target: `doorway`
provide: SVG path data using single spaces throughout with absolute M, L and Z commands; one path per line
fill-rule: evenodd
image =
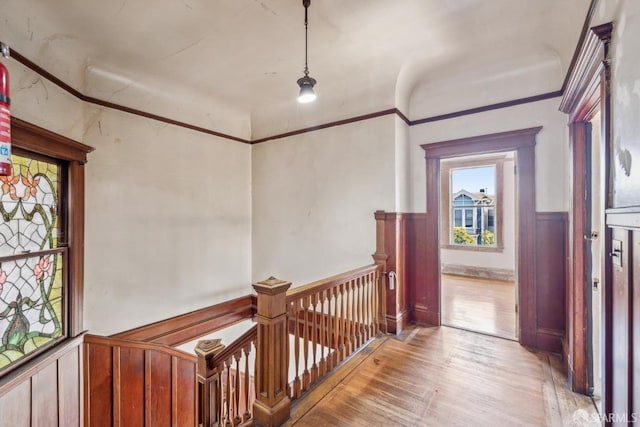
M 536 136 L 542 127 L 532 128 L 427 144 L 420 146 L 425 150 L 427 177 L 427 203 L 425 219 L 425 246 L 424 292 L 434 303 L 424 308 L 424 317 L 436 321 L 431 323 L 442 324 L 441 299 L 441 277 L 440 238 L 432 238 L 440 235 L 441 199 L 440 177 L 441 161 L 451 158 L 463 156 L 502 153 L 511 151 L 515 152 L 516 182 L 515 186 L 517 195 L 515 228 L 517 232 L 515 277 L 518 284 L 518 293 L 517 336 L 520 343 L 537 349 L 540 332 L 538 326 L 536 280 L 536 218 L 535 195 L 535 152 Z
M 515 172 L 516 152 L 511 152 L 455 157 L 442 160 L 440 171 L 440 239 L 442 324 L 517 341 L 517 300 L 516 263 Z

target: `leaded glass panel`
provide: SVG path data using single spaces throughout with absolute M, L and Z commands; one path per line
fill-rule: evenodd
M 32 354 L 41 348 L 64 336 L 64 288 L 63 263 L 66 249 L 58 248 L 60 232 L 59 227 L 60 166 L 56 163 L 17 155 L 12 155 L 12 175 L 0 178 L 2 194 L 0 198 L 0 212 L 2 218 L 0 230 L 0 371 Z

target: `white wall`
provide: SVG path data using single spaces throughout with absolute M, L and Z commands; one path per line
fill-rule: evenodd
M 85 295 L 84 308 L 85 328 L 96 334 L 110 334 L 194 310 L 251 292 L 251 166 L 251 146 L 218 138 L 120 112 L 86 104 L 9 58 L 3 61 L 10 73 L 12 112 L 14 116 L 96 148 L 89 156 L 85 171 L 86 176 Z
M 258 281 L 273 275 L 281 279 L 292 281 L 295 286 L 372 263 L 371 254 L 375 253 L 375 230 L 374 211 L 380 209 L 395 210 L 395 119 L 392 115 L 379 118 L 358 122 L 259 144 L 253 147 L 253 184 L 252 188 L 253 214 L 253 280 Z
M 612 128 L 613 149 L 612 154 L 612 172 L 615 176 L 614 193 L 614 207 L 640 206 L 640 195 L 636 190 L 640 177 L 640 107 L 640 54 L 640 3 L 636 0 L 607 0 L 600 3 L 592 25 L 613 22 L 613 35 L 611 45 L 611 69 L 612 77 L 611 94 L 613 123 Z
M 249 146 L 112 110 L 89 106 L 86 111 L 86 134 L 84 142 L 96 148 L 86 168 L 86 254 L 85 277 L 85 326 L 95 333 L 109 334 L 170 317 L 250 293 L 251 243 L 250 213 L 251 157 Z
M 540 212 L 553 211 L 567 211 L 569 207 L 568 144 L 567 116 L 558 111 L 559 97 L 547 100 L 445 120 L 412 126 L 410 130 L 411 168 L 411 178 L 415 186 L 411 199 L 411 210 L 418 212 L 424 212 L 426 208 L 426 169 L 422 144 L 520 129 L 543 126 L 536 139 L 536 210 Z

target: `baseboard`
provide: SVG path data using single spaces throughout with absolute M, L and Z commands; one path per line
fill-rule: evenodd
M 227 327 L 246 319 L 251 319 L 255 313 L 255 299 L 250 295 L 227 301 L 198 310 L 112 335 L 115 338 L 126 339 L 175 346 L 191 341 L 201 336 Z
M 536 332 L 536 347 L 538 350 L 561 354 L 563 353 L 563 340 L 565 333 L 565 331 L 540 328 L 538 328 Z
M 409 322 L 410 313 L 409 310 L 406 310 L 401 312 L 394 316 L 392 315 L 386 315 L 387 325 L 387 331 L 388 333 L 397 335 L 401 333 L 405 327 Z
M 441 273 L 446 274 L 467 277 L 478 278 L 502 281 L 515 281 L 515 274 L 514 270 L 493 268 L 488 268 L 476 266 L 472 266 L 451 264 L 443 264 L 441 267 Z
M 433 311 L 426 306 L 420 305 L 414 305 L 411 310 L 411 317 L 414 322 L 420 325 L 439 326 L 440 324 L 440 312 Z

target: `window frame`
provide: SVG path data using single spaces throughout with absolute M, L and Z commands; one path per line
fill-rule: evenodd
M 504 163 L 507 158 L 507 154 L 484 156 L 480 158 L 467 158 L 458 160 L 448 159 L 442 159 L 440 168 L 441 206 L 440 218 L 441 230 L 441 248 L 446 249 L 489 252 L 504 252 L 503 225 Z M 453 202 L 451 198 L 451 170 L 477 167 L 495 167 L 495 178 L 496 194 L 494 207 L 495 211 L 494 217 L 496 234 L 494 246 L 454 244 L 453 239 L 453 228 L 451 224 L 453 220 Z M 465 209 L 477 208 L 479 206 L 460 205 L 459 207 Z M 465 218 L 463 214 L 463 224 Z
M 62 168 L 59 192 L 60 216 L 58 221 L 64 221 L 65 236 L 60 236 L 66 245 L 62 250 L 65 254 L 63 268 L 63 290 L 65 294 L 63 300 L 63 317 L 65 324 L 63 331 L 64 336 L 12 365 L 5 370 L 0 377 L 0 385 L 7 381 L 15 381 L 22 377 L 28 376 L 29 367 L 38 360 L 83 333 L 84 257 L 84 165 L 87 161 L 87 155 L 93 148 L 19 119 L 11 117 L 11 136 L 12 150 L 15 154 L 48 161 L 55 161 Z

